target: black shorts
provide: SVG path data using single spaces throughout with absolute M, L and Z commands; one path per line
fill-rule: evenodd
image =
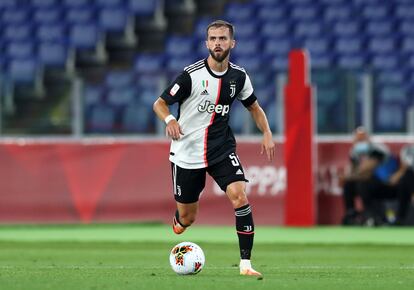
M 194 169 L 185 169 L 180 167 L 173 163 L 171 163 L 172 170 L 173 188 L 174 196 L 176 201 L 182 203 L 190 203 L 197 202 L 201 193 L 205 186 L 206 176 L 206 172 L 210 175 L 224 192 L 225 192 L 228 185 L 236 181 L 248 181 L 245 177 L 243 169 L 238 157 L 234 152 L 220 162 L 206 168 Z

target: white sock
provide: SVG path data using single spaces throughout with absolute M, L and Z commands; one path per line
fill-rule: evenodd
M 252 268 L 251 263 L 251 261 L 247 259 L 241 259 L 240 262 L 240 269 L 248 269 Z

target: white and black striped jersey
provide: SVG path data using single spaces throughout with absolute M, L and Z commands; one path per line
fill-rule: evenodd
M 183 168 L 189 169 L 204 168 L 221 161 L 231 153 L 236 151 L 236 142 L 231 129 L 228 124 L 231 105 L 235 99 L 241 101 L 246 108 L 254 103 L 256 99 L 250 79 L 245 70 L 237 65 L 230 63 L 226 72 L 222 76 L 216 75 L 209 67 L 205 58 L 187 67 L 163 93 L 160 97 L 165 100 L 168 105 L 179 102 L 179 107 L 177 119 L 184 134 L 180 139 L 171 143 L 170 156 L 170 161 Z

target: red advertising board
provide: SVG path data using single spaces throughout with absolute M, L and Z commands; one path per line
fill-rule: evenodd
M 95 139 L 87 141 L 83 140 L 72 142 L 65 141 L 59 142 L 4 142 L 0 144 L 0 223 L 76 223 L 142 221 L 159 221 L 170 223 L 175 208 L 171 184 L 170 165 L 168 159 L 169 143 L 165 141 L 112 141 Z M 260 141 L 243 141 L 238 142 L 238 153 L 249 181 L 247 185 L 248 198 L 253 207 L 255 223 L 259 225 L 283 225 L 286 172 L 283 159 L 283 144 L 277 141 L 276 162 L 270 163 L 260 153 Z M 318 147 L 318 222 L 325 224 L 338 223 L 342 212 L 338 173 L 346 169 L 349 144 L 345 142 L 339 143 L 319 142 Z M 224 194 L 209 177 L 200 201 L 200 210 L 196 224 L 234 224 L 234 214 L 230 203 Z

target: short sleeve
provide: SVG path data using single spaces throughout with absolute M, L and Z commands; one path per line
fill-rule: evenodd
M 183 71 L 164 91 L 161 95 L 160 97 L 169 105 L 173 104 L 177 102 L 181 102 L 190 96 L 191 92 L 191 78 L 187 71 Z
M 242 89 L 237 97 L 243 104 L 246 107 L 248 107 L 254 103 L 257 99 L 257 98 L 254 94 L 254 92 L 252 84 L 249 76 L 246 73 L 245 77 L 246 76 L 243 88 Z
M 240 101 L 244 100 L 251 96 L 253 93 L 253 87 L 250 78 L 246 73 L 245 75 L 245 80 L 244 85 L 242 89 L 237 97 Z

